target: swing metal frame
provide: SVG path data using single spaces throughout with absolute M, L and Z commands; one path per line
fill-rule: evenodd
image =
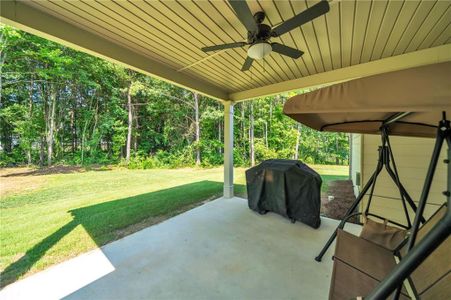
M 398 173 L 389 137 L 389 129 L 390 125 L 413 113 L 411 112 L 403 112 L 399 113 L 396 113 L 385 120 L 380 128 L 381 138 L 381 145 L 378 149 L 378 162 L 375 170 L 349 209 L 320 252 L 315 258 L 316 261 L 320 262 L 325 253 L 336 238 L 338 229 L 343 229 L 346 223 L 352 218 L 362 215 L 377 218 L 388 222 L 405 229 L 410 229 L 412 226 L 407 205 L 409 205 L 415 214 L 417 212 L 417 208 L 414 202 L 402 184 Z M 383 169 L 385 169 L 399 191 L 402 205 L 406 220 L 407 225 L 387 219 L 377 214 L 369 212 L 374 192 L 378 177 Z M 369 190 L 368 201 L 364 212 L 355 212 L 358 206 L 361 202 Z M 423 223 L 426 221 L 424 219 L 421 214 L 419 221 Z
M 396 289 L 395 300 L 399 295 L 400 287 L 406 278 L 408 278 L 415 269 L 438 247 L 448 238 L 451 232 L 451 212 L 450 210 L 451 200 L 451 130 L 450 121 L 446 119 L 446 113 L 443 111 L 443 117 L 438 126 L 435 144 L 432 156 L 419 202 L 417 212 L 415 216 L 407 246 L 408 251 L 406 256 L 396 266 L 376 287 L 365 299 L 373 300 L 380 299 L 387 299 L 391 293 Z M 417 235 L 428 197 L 439 158 L 441 150 L 445 141 L 448 147 L 447 153 L 449 157 L 444 161 L 447 165 L 447 190 L 443 192 L 447 199 L 447 209 L 446 213 L 442 218 L 420 242 L 416 243 Z

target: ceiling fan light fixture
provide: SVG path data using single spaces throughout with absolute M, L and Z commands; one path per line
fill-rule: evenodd
M 267 42 L 262 41 L 252 45 L 248 48 L 247 54 L 250 58 L 258 60 L 263 58 L 269 54 L 272 50 L 272 45 Z
M 330 6 L 328 1 L 322 0 L 303 11 L 275 26 L 271 26 L 267 24 L 263 23 L 265 19 L 266 15 L 264 11 L 257 11 L 253 15 L 246 1 L 232 0 L 228 0 L 229 5 L 242 25 L 247 29 L 247 40 L 242 42 L 236 42 L 210 46 L 201 48 L 202 51 L 207 52 L 236 48 L 240 48 L 249 45 L 244 63 L 241 68 L 241 71 L 248 71 L 251 67 L 254 60 L 260 60 L 267 56 L 272 52 L 294 59 L 300 58 L 305 53 L 295 48 L 275 42 L 269 43 L 270 39 L 281 36 L 329 12 Z

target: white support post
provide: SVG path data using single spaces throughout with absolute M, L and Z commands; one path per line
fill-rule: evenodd
M 230 101 L 226 101 L 222 104 L 224 104 L 224 189 L 223 194 L 224 198 L 231 198 L 234 196 L 233 175 L 233 130 L 233 103 Z

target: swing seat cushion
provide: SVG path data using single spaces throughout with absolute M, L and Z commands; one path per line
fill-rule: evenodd
M 334 300 L 349 299 L 368 295 L 388 274 L 395 267 L 396 262 L 392 251 L 372 242 L 339 229 L 338 228 L 334 260 L 334 264 L 329 297 Z M 451 250 L 451 240 L 449 236 L 436 250 L 424 260 L 410 276 L 413 287 L 420 299 L 448 299 L 451 294 Z M 416 243 L 422 240 L 447 212 L 447 207 L 444 203 L 436 212 L 420 229 L 417 236 Z M 401 291 L 400 299 L 409 299 L 407 291 L 404 287 Z M 406 256 L 406 244 L 400 251 L 401 256 Z
M 396 263 L 393 252 L 381 246 L 339 229 L 337 232 L 337 240 L 334 258 L 334 264 L 330 292 L 330 299 L 338 300 L 354 298 L 360 296 L 365 296 L 395 267 Z M 407 291 L 403 288 L 400 299 L 408 299 L 407 295 Z
M 329 299 L 334 300 L 341 300 L 358 299 L 358 297 L 363 297 L 369 294 L 379 283 L 379 281 L 355 268 L 337 259 L 334 261 L 334 268 L 332 276 L 332 280 L 333 284 L 330 290 Z M 400 295 L 399 299 L 411 299 L 406 294 L 408 293 L 404 290 Z M 393 298 L 393 294 L 389 298 Z
M 347 232 L 339 229 L 337 233 L 337 242 L 334 258 L 346 263 L 378 280 L 382 280 L 387 274 L 391 270 L 397 265 L 392 251 L 387 250 L 383 247 Z
M 361 232 L 360 237 L 366 240 L 370 241 L 383 247 L 389 250 L 394 251 L 405 239 L 407 231 L 396 227 L 390 226 L 386 224 L 377 222 L 371 219 L 367 218 Z

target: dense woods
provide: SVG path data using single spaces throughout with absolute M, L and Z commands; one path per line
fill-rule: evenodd
M 132 168 L 174 167 L 189 166 L 210 166 L 223 164 L 223 107 L 219 102 L 83 53 L 78 52 L 38 37 L 7 27 L 0 27 L 1 41 L 0 166 L 11 166 L 23 164 L 48 165 L 57 164 L 122 164 Z M 234 124 L 234 155 L 235 165 L 247 166 L 268 158 L 281 158 L 300 159 L 309 163 L 348 164 L 349 135 L 318 132 L 297 123 L 282 114 L 282 109 L 288 95 L 279 95 L 236 104 Z

